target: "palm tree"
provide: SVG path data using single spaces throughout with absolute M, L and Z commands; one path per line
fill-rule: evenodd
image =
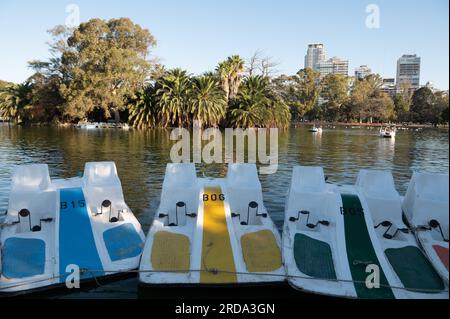
M 268 77 L 258 76 L 246 77 L 236 98 L 232 104 L 229 111 L 229 118 L 232 125 L 236 127 L 286 127 L 290 121 L 290 112 L 289 108 L 283 100 L 277 95 L 272 87 Z
M 242 79 L 245 68 L 245 61 L 238 55 L 234 55 L 227 58 L 227 60 L 220 62 L 216 70 L 220 77 L 222 87 L 225 92 L 225 94 L 227 101 L 231 100 L 235 98 L 238 92 Z
M 31 96 L 32 84 L 26 82 L 22 84 L 9 84 L 4 87 L 0 90 L 0 116 L 3 117 L 13 119 L 17 122 L 21 122 L 27 116 L 27 112 L 31 107 Z
M 138 128 L 152 127 L 156 127 L 158 113 L 157 106 L 154 100 L 154 95 L 155 91 L 154 87 L 151 85 L 144 90 L 138 93 L 130 100 L 128 105 L 129 109 L 129 120 L 130 124 Z
M 273 98 L 275 99 L 271 102 L 270 109 L 271 113 L 270 118 L 271 121 L 268 121 L 266 126 L 273 127 L 285 128 L 289 126 L 291 118 L 291 114 L 289 106 L 282 100 L 277 98 Z
M 260 126 L 264 121 L 265 112 L 267 106 L 270 102 L 268 98 L 269 94 L 269 84 L 268 79 L 261 76 L 250 76 L 245 79 L 235 100 L 231 105 L 229 114 L 230 116 L 231 124 L 236 127 L 253 127 Z
M 190 124 L 189 111 L 189 97 L 191 89 L 191 81 L 186 71 L 177 68 L 169 71 L 157 81 L 157 86 L 156 97 L 160 113 L 159 115 L 165 128 L 170 124 L 176 124 L 181 127 L 183 123 Z
M 194 79 L 192 88 L 190 104 L 190 108 L 193 119 L 199 121 L 201 128 L 204 124 L 208 126 L 217 126 L 224 116 L 227 103 L 226 102 L 225 95 L 220 87 L 218 82 L 214 77 L 208 76 L 201 76 Z

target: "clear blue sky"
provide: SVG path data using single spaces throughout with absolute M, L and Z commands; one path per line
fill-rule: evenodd
M 397 0 L 393 1 L 377 0 L 311 0 L 307 1 L 295 0 L 204 0 L 114 1 L 48 1 L 1 0 L 0 5 L 0 79 L 18 82 L 24 81 L 32 73 L 27 67 L 27 61 L 34 59 L 46 59 L 49 55 L 46 43 L 50 39 L 46 31 L 58 24 L 64 24 L 67 16 L 66 5 L 73 3 L 79 5 L 81 22 L 96 17 L 104 18 L 129 17 L 135 22 L 150 30 L 159 42 L 153 52 L 169 67 L 182 67 L 193 73 L 200 73 L 214 68 L 218 61 L 232 54 L 239 54 L 246 58 L 259 49 L 279 63 L 278 69 L 282 73 L 292 74 L 303 67 L 307 44 L 314 42 L 325 43 L 327 57 L 337 56 L 349 59 L 351 75 L 357 65 L 366 64 L 384 77 L 395 77 L 396 60 L 404 53 L 416 53 L 422 58 L 421 83 L 432 80 L 437 88 L 449 89 L 449 5 L 448 0 Z M 380 29 L 370 29 L 366 27 L 366 6 L 373 3 L 380 7 Z

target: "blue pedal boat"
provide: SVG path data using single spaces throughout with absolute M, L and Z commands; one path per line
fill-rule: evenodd
M 140 224 L 125 202 L 121 185 L 114 162 L 86 162 L 83 177 L 50 180 L 47 164 L 18 165 L 13 173 L 7 214 L 1 228 L 1 261 L 0 294 L 27 292 L 52 286 L 64 285 L 67 281 L 74 285 L 75 280 L 85 281 L 138 268 L 145 237 Z

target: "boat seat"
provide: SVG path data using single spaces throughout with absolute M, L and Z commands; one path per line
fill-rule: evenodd
M 122 187 L 118 176 L 116 167 L 114 162 L 89 162 L 85 164 L 83 176 L 83 180 L 86 187 L 92 186 L 95 187 L 105 187 L 117 186 Z
M 197 213 L 198 205 L 198 198 L 197 179 L 195 167 L 194 163 L 167 163 L 161 196 L 161 200 L 160 213 L 168 215 L 168 220 L 166 224 L 180 226 L 186 224 L 186 214 L 190 214 Z M 177 203 L 183 203 L 186 205 L 177 209 Z
M 2 248 L 2 275 L 7 278 L 23 278 L 43 274 L 45 271 L 45 261 L 46 257 L 45 252 L 45 242 L 40 239 L 24 238 L 10 237 L 5 242 Z
M 141 238 L 137 232 L 134 226 L 130 223 L 126 223 L 116 227 L 106 230 L 103 234 L 104 241 L 106 245 L 107 250 L 111 260 L 114 261 L 135 257 L 140 255 L 143 247 L 143 243 Z
M 195 164 L 191 163 L 167 163 L 166 170 L 163 185 L 163 189 L 173 189 L 171 188 L 180 189 L 186 189 L 194 187 L 197 180 Z
M 20 165 L 15 168 L 12 176 L 11 187 L 11 192 L 18 191 L 42 191 L 50 187 L 51 183 L 47 164 L 31 164 L 29 165 Z
M 291 181 L 291 190 L 295 193 L 318 193 L 326 191 L 326 186 L 325 179 L 322 167 L 302 166 L 297 166 L 293 168 L 293 175 Z
M 235 189 L 253 189 L 261 191 L 261 185 L 258 177 L 256 165 L 251 163 L 229 163 L 227 173 L 226 179 L 228 188 Z
M 151 257 L 151 263 L 154 270 L 158 271 L 162 271 L 186 273 L 189 271 L 190 265 L 190 245 L 189 238 L 185 235 L 173 233 L 165 231 L 158 231 L 154 236 Z
M 277 244 L 274 234 L 269 230 L 263 230 L 246 234 L 241 237 L 241 242 L 243 257 L 249 272 L 271 272 L 276 270 L 282 266 L 282 261 L 280 249 Z
M 438 220 L 440 222 L 444 232 L 448 234 L 449 214 L 449 181 L 448 174 L 435 174 L 414 172 L 408 187 L 402 206 L 406 217 L 413 226 L 425 225 L 432 219 Z
M 359 171 L 356 183 L 356 187 L 361 188 L 367 196 L 377 198 L 387 199 L 391 199 L 398 200 L 398 194 L 396 190 L 393 177 L 390 171 L 372 170 L 363 169 Z
M 267 213 L 262 211 L 264 206 L 263 204 L 262 191 L 255 164 L 243 163 L 229 163 L 226 180 L 227 186 L 228 200 L 232 214 L 238 214 L 241 222 L 244 222 L 249 225 L 261 225 L 261 216 L 256 216 Z M 251 208 L 252 202 L 257 203 L 256 207 Z M 249 216 L 246 215 L 250 212 Z
M 408 246 L 400 248 L 390 248 L 385 250 L 385 253 L 389 261 L 397 275 L 400 279 L 405 288 L 408 288 L 424 292 L 431 289 L 434 290 L 442 290 L 445 288 L 443 282 L 428 260 L 418 248 L 413 246 Z
M 29 165 L 20 165 L 15 168 L 12 176 L 11 187 L 11 191 L 9 199 L 8 213 L 5 222 L 16 222 L 18 219 L 18 212 L 23 209 L 27 209 L 30 213 L 32 226 L 40 224 L 40 219 L 54 218 L 55 216 L 57 201 L 57 194 L 51 187 L 51 182 L 47 164 L 33 164 Z
M 103 201 L 108 200 L 111 202 L 111 208 L 114 212 L 123 210 L 124 209 L 128 209 L 124 199 L 120 180 L 117 174 L 117 170 L 114 162 L 90 162 L 85 164 L 85 168 L 83 176 L 84 187 L 85 189 L 86 199 L 92 213 L 97 214 L 101 213 L 101 208 Z
M 331 249 L 329 244 L 323 241 L 318 240 L 297 232 L 294 237 L 294 244 L 293 249 L 294 257 L 297 267 L 302 273 L 315 278 L 335 280 L 336 276 Z

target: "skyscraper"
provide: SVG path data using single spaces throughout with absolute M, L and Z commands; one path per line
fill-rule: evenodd
M 398 59 L 397 64 L 397 68 L 396 83 L 398 89 L 402 84 L 407 83 L 411 84 L 411 89 L 418 89 L 420 86 L 420 67 L 421 59 L 415 55 L 404 55 Z
M 371 74 L 371 69 L 366 65 L 361 65 L 361 66 L 355 69 L 355 79 L 361 80 L 365 78 L 367 76 Z
M 317 71 L 317 64 L 324 61 L 325 59 L 324 45 L 322 44 L 317 43 L 315 44 L 309 44 L 308 46 L 307 53 L 305 56 L 305 63 L 304 67 L 313 69 Z

